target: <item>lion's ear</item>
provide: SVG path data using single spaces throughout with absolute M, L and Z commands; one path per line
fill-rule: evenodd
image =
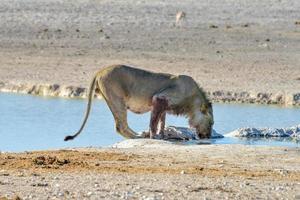
M 204 104 L 202 104 L 200 108 L 200 111 L 203 113 L 207 113 L 207 109 L 208 109 L 206 105 Z

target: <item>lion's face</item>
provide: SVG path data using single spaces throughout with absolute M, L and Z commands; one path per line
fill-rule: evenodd
M 195 109 L 195 110 L 189 121 L 190 125 L 191 126 L 195 128 L 197 134 L 200 139 L 209 138 L 211 137 L 212 127 L 214 123 L 213 119 L 213 115 L 212 106 L 210 102 L 207 106 L 206 104 L 204 108 L 203 104 L 200 108 L 201 109 Z
M 212 125 L 203 126 L 201 123 L 200 125 L 196 127 L 196 132 L 199 138 L 202 139 L 210 138 L 211 137 Z

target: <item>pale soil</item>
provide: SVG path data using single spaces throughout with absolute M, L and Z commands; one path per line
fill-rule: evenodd
M 200 0 L 183 1 L 177 0 L 160 1 L 156 0 L 147 1 L 75 0 L 70 1 L 54 0 L 1 0 L 0 9 L 0 87 L 7 84 L 55 84 L 80 87 L 87 87 L 92 75 L 100 68 L 110 64 L 123 63 L 155 71 L 191 75 L 208 91 L 264 92 L 273 93 L 299 93 L 300 83 L 300 25 L 295 24 L 300 18 L 300 1 L 296 0 L 212 0 L 208 1 Z M 299 148 L 291 149 L 234 145 L 213 145 L 184 147 L 159 145 L 154 147 L 138 147 L 127 149 L 108 149 L 76 151 L 38 152 L 19 154 L 1 154 L 0 197 L 17 195 L 22 198 L 47 199 L 57 198 L 96 199 L 102 198 L 111 199 L 255 199 L 300 199 L 300 174 Z M 181 10 L 187 13 L 186 19 L 178 26 L 174 26 L 176 12 Z M 45 162 L 33 162 L 41 155 L 47 156 Z M 211 25 L 219 26 L 211 29 Z
M 45 83 L 86 87 L 95 71 L 107 65 L 119 63 L 128 64 L 155 71 L 191 75 L 208 91 L 224 90 L 229 91 L 242 91 L 295 93 L 299 92 L 300 84 L 299 78 L 300 74 L 300 25 L 296 23 L 300 18 L 300 2 L 296 0 L 254 0 L 239 1 L 235 0 L 185 1 L 176 0 L 166 1 L 138 1 L 132 0 L 120 1 L 98 0 L 89 1 L 81 0 L 70 1 L 54 0 L 3 0 L 0 7 L 0 82 L 13 84 L 24 83 L 44 84 Z M 186 20 L 179 25 L 175 26 L 175 14 L 181 10 L 186 11 Z M 211 24 L 218 27 L 212 29 Z
M 128 140 L 112 148 L 66 150 L 19 153 L 2 153 L 0 161 L 1 168 L 0 177 L 0 195 L 9 197 L 18 196 L 25 199 L 68 199 L 72 198 L 79 199 L 97 199 L 101 198 L 112 199 L 295 199 L 300 198 L 300 148 L 260 147 L 233 145 L 202 145 L 186 146 L 176 145 L 161 141 L 141 140 Z

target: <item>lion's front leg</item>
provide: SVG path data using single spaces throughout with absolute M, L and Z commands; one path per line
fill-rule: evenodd
M 164 112 L 161 116 L 159 122 L 160 126 L 159 135 L 161 135 L 162 138 L 164 138 L 164 134 L 165 124 L 166 116 L 166 112 Z
M 164 115 L 168 105 L 168 103 L 166 99 L 162 97 L 154 96 L 152 100 L 152 106 L 150 124 L 150 138 L 153 139 L 162 139 L 163 137 L 163 135 L 157 135 L 158 125 L 159 121 L 163 116 Z

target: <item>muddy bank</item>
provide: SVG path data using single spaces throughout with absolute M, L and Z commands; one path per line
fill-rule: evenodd
M 0 153 L 0 159 L 1 170 L 0 175 L 0 196 L 11 197 L 17 195 L 23 199 L 45 199 L 49 198 L 62 199 L 95 199 L 99 198 L 114 199 L 197 199 L 201 198 L 224 199 L 272 199 L 277 198 L 294 199 L 299 197 L 300 165 L 299 148 L 257 147 L 238 145 L 195 145 L 189 146 L 175 145 L 169 142 L 154 140 L 127 140 L 117 144 L 113 148 L 93 149 L 80 149 L 15 153 Z
M 274 104 L 286 106 L 300 106 L 300 93 L 289 94 L 285 93 L 274 93 L 252 92 L 241 92 L 219 91 L 207 91 L 208 96 L 213 102 L 217 102 L 232 103 L 230 102 L 239 103 L 246 103 L 269 104 Z M 71 98 L 86 98 L 88 89 L 83 87 L 69 86 L 64 86 L 57 84 L 19 84 L 15 85 L 11 84 L 4 84 L 3 81 L 0 85 L 0 92 L 7 92 L 27 94 L 42 96 L 60 97 Z M 102 96 L 97 95 L 98 99 Z

